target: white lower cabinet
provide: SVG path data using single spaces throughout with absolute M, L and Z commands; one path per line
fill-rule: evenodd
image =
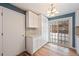
M 33 54 L 38 48 L 38 39 L 34 39 L 31 37 L 27 37 L 26 40 L 26 51 L 31 54 Z
M 33 53 L 33 49 L 32 51 L 33 45 L 33 41 L 31 37 L 27 37 L 26 40 L 26 51 L 31 54 Z
M 39 40 L 38 39 L 34 39 L 33 42 L 33 54 L 36 50 L 37 52 L 37 50 L 39 46 L 38 44 Z
M 26 40 L 26 51 L 32 55 L 39 49 L 48 42 L 46 41 L 41 38 L 37 38 L 27 37 Z

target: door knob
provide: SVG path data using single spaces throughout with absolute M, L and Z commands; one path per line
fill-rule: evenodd
M 22 36 L 23 37 L 25 37 L 24 33 Z

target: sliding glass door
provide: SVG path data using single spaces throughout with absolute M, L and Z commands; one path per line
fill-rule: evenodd
M 68 47 L 71 45 L 72 45 L 71 35 L 72 35 L 70 28 L 70 20 L 68 19 L 63 19 L 65 20 L 60 19 L 58 20 L 52 20 L 49 24 L 49 39 L 50 37 L 49 42 L 50 42 L 57 45 L 61 46 Z
M 54 44 L 58 44 L 58 25 L 57 21 L 54 21 L 50 26 L 50 42 Z
M 58 45 L 67 47 L 67 46 L 69 43 L 69 20 L 65 20 L 67 21 L 58 21 Z

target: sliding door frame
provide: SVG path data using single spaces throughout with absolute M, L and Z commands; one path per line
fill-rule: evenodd
M 50 20 L 54 20 L 62 18 L 72 17 L 72 37 L 73 39 L 72 40 L 73 44 L 72 42 L 72 47 L 75 48 L 75 12 L 67 14 L 54 17 L 48 18 L 49 22 Z

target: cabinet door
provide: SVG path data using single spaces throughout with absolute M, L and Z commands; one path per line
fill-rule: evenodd
M 0 6 L 0 55 L 1 57 L 2 49 L 2 35 L 1 37 L 2 29 L 2 18 L 1 14 L 2 12 L 2 8 Z
M 27 19 L 27 27 L 32 28 L 37 28 L 38 26 L 38 16 L 32 12 L 30 11 L 29 11 L 25 14 L 27 14 L 26 19 L 27 17 L 26 21 Z
M 24 51 L 25 51 L 25 41 L 24 37 L 25 31 L 25 16 L 22 14 L 12 10 L 5 8 L 3 10 L 3 28 L 4 38 L 3 36 L 4 42 L 3 40 L 4 44 L 3 46 L 4 50 L 4 54 L 2 55 L 9 56 L 13 56 L 18 54 Z
M 26 51 L 31 54 L 33 54 L 33 41 L 31 37 L 27 37 L 26 42 Z
M 26 19 L 27 17 L 26 21 L 27 19 L 26 24 L 27 22 L 27 27 L 31 27 L 32 28 L 34 24 L 33 23 L 34 19 L 33 21 L 33 13 L 29 11 L 25 14 L 27 14 Z
M 33 39 L 33 53 L 37 51 L 38 47 L 38 39 Z
M 29 27 L 33 27 L 33 13 L 31 12 L 29 12 Z
M 38 28 L 38 15 L 34 14 L 33 15 L 33 26 L 36 28 Z

